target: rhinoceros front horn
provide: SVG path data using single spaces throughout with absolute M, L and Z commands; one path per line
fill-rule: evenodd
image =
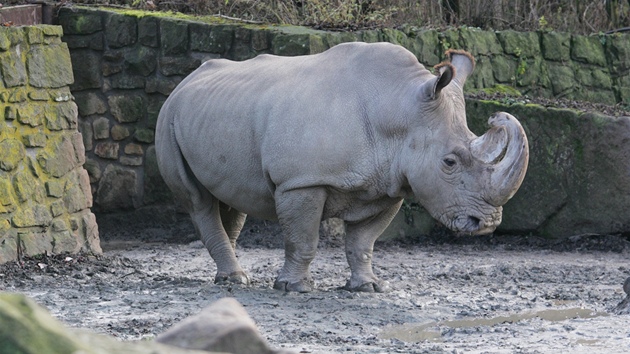
M 521 125 L 512 115 L 500 111 L 489 118 L 490 131 L 472 141 L 470 147 L 472 155 L 478 160 L 488 165 L 490 176 L 486 198 L 488 202 L 495 206 L 503 205 L 513 196 L 520 186 L 527 170 L 529 155 L 528 141 Z

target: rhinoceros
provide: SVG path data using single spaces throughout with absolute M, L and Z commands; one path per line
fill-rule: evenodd
M 196 230 L 217 266 L 215 283 L 248 283 L 249 279 L 235 258 L 235 244 L 247 215 L 279 222 L 284 235 L 285 258 L 274 284 L 275 290 L 311 292 L 314 285 L 309 269 L 318 247 L 320 221 L 333 217 L 342 219 L 346 224 L 345 252 L 352 273 L 344 288 L 353 291 L 382 292 L 390 286 L 373 274 L 372 263 L 374 243 L 395 216 L 405 198 L 414 198 L 435 218 L 450 229 L 466 234 L 491 233 L 502 220 L 502 207 L 517 191 L 525 175 L 529 155 L 527 138 L 519 122 L 508 113 L 495 113 L 489 120 L 490 129 L 479 138 L 467 128 L 463 87 L 475 64 L 472 56 L 464 51 L 451 50 L 446 53 L 448 60 L 436 66 L 434 74 L 421 65 L 412 53 L 400 46 L 386 43 L 347 43 L 318 54 L 294 57 L 263 55 L 242 62 L 214 59 L 205 62 L 178 85 L 161 108 L 156 129 L 155 143 L 159 169 L 167 185 L 191 217 Z

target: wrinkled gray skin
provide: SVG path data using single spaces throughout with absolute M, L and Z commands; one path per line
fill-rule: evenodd
M 451 64 L 441 65 L 436 76 L 424 68 L 411 53 L 399 46 L 385 43 L 350 43 L 339 45 L 321 54 L 297 57 L 262 56 L 242 62 L 209 60 L 179 84 L 161 109 L 156 130 L 156 148 L 160 171 L 174 194 L 190 213 L 198 233 L 218 266 L 215 282 L 249 283 L 235 256 L 234 246 L 247 214 L 264 219 L 279 220 L 285 236 L 285 261 L 273 288 L 288 291 L 309 292 L 314 286 L 308 267 L 316 254 L 320 221 L 333 216 L 344 220 L 346 225 L 346 255 L 352 272 L 345 288 L 354 291 L 384 291 L 389 286 L 372 273 L 373 244 L 398 211 L 404 198 L 414 198 L 447 227 L 469 235 L 492 232 L 501 221 L 502 207 L 521 185 L 528 161 L 528 144 L 520 124 L 510 114 L 498 113 L 490 118 L 491 130 L 479 139 L 467 127 L 462 86 L 474 67 L 473 59 L 465 52 L 449 52 Z

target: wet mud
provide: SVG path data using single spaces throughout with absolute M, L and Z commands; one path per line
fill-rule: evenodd
M 213 285 L 215 265 L 200 241 L 183 243 L 146 242 L 121 238 L 103 239 L 104 256 L 68 255 L 33 258 L 0 266 L 0 289 L 29 295 L 69 326 L 86 328 L 127 340 L 149 339 L 222 297 L 233 297 L 242 303 L 272 347 L 289 348 L 302 353 L 350 352 L 359 353 L 560 353 L 630 353 L 630 314 L 616 314 L 612 311 L 625 297 L 622 284 L 630 275 L 630 253 L 627 238 L 620 236 L 589 236 L 552 243 L 525 237 L 489 237 L 464 240 L 446 238 L 417 240 L 405 243 L 377 243 L 374 260 L 375 274 L 390 283 L 392 291 L 378 294 L 352 293 L 341 289 L 349 275 L 341 239 L 322 240 L 319 252 L 310 269 L 317 286 L 314 292 L 303 294 L 280 292 L 272 289 L 274 279 L 283 262 L 283 252 L 276 229 L 252 226 L 241 237 L 237 252 L 239 260 L 251 279 L 250 287 Z

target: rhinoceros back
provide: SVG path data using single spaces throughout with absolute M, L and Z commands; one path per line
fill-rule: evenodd
M 375 139 L 373 129 L 365 120 L 373 111 L 392 106 L 392 100 L 399 100 L 406 84 L 429 74 L 408 51 L 394 45 L 353 43 L 341 45 L 321 54 L 301 57 L 281 57 L 265 55 L 243 62 L 234 62 L 222 59 L 207 61 L 180 84 L 169 97 L 161 111 L 157 129 L 156 145 L 165 144 L 168 148 L 158 148 L 158 160 L 162 172 L 180 154 L 186 165 L 185 169 L 206 189 L 220 200 L 246 213 L 274 219 L 274 190 L 280 185 L 290 188 L 301 188 L 309 185 L 329 185 L 335 188 L 353 188 L 352 183 L 361 184 L 356 176 L 369 176 L 372 162 Z M 182 181 L 170 181 L 169 187 Z

